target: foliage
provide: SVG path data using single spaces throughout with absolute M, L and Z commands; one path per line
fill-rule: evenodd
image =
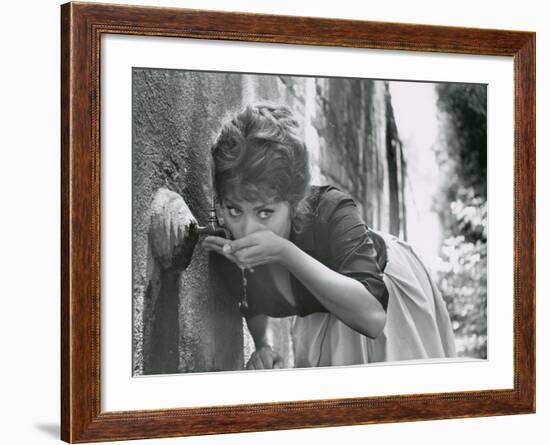
M 449 84 L 437 85 L 441 138 L 435 149 L 437 160 L 441 170 L 442 181 L 439 186 L 440 191 L 434 202 L 434 206 L 440 217 L 445 238 L 441 250 L 442 264 L 439 275 L 439 285 L 449 310 L 460 355 L 487 358 L 487 239 L 486 163 L 487 143 L 486 116 L 486 85 Z
M 439 287 L 447 304 L 456 338 L 459 355 L 486 358 L 487 354 L 487 254 L 486 238 L 473 241 L 467 241 L 464 235 L 449 236 L 444 242 L 441 251 L 443 261 L 439 276 Z M 451 205 L 453 214 L 456 219 L 456 228 L 461 228 L 463 232 L 478 230 L 486 236 L 486 201 L 479 205 L 475 205 L 475 199 L 469 203 L 455 202 Z

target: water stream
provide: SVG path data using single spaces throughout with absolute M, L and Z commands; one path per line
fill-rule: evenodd
M 247 285 L 246 268 L 241 268 L 242 277 L 243 293 L 243 298 L 241 302 L 239 303 L 239 307 L 243 309 L 248 309 L 247 292 Z

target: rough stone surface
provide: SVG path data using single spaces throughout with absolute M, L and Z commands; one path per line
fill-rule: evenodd
M 221 121 L 228 112 L 239 107 L 242 102 L 242 78 L 233 74 L 202 73 L 174 70 L 133 69 L 133 247 L 134 317 L 141 317 L 134 320 L 134 372 L 140 375 L 154 368 L 154 373 L 235 369 L 242 367 L 242 327 L 240 313 L 228 310 L 223 302 L 231 307 L 233 299 L 219 288 L 215 294 L 211 293 L 208 266 L 204 252 L 196 248 L 189 266 L 179 277 L 174 285 L 177 289 L 178 325 L 176 335 L 169 341 L 177 341 L 177 363 L 160 370 L 153 362 L 161 360 L 153 340 L 155 326 L 164 324 L 165 320 L 155 320 L 159 314 L 157 300 L 161 293 L 162 281 L 158 267 L 152 259 L 147 237 L 150 220 L 150 208 L 154 194 L 159 188 L 164 187 L 180 195 L 196 219 L 202 224 L 206 223 L 210 202 L 209 149 Z M 164 347 L 170 351 L 174 345 L 170 344 Z M 219 334 L 220 325 L 225 330 Z M 225 341 L 213 341 L 219 337 Z

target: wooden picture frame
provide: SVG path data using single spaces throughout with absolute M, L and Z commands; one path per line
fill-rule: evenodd
M 535 34 L 530 32 L 461 28 L 314 18 L 83 3 L 66 3 L 61 8 L 61 281 L 61 438 L 70 443 L 299 428 L 529 413 L 535 412 Z M 514 137 L 515 141 L 514 194 L 514 382 L 513 389 L 303 401 L 140 411 L 102 412 L 100 400 L 100 305 L 100 183 L 100 39 L 103 34 L 117 34 L 242 41 L 484 55 L 512 56 L 514 65 Z

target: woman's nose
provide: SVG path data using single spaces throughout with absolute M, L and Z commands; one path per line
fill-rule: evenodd
M 257 231 L 261 228 L 261 224 L 256 220 L 258 219 L 252 216 L 249 216 L 245 218 L 243 228 L 243 236 L 246 236 Z

